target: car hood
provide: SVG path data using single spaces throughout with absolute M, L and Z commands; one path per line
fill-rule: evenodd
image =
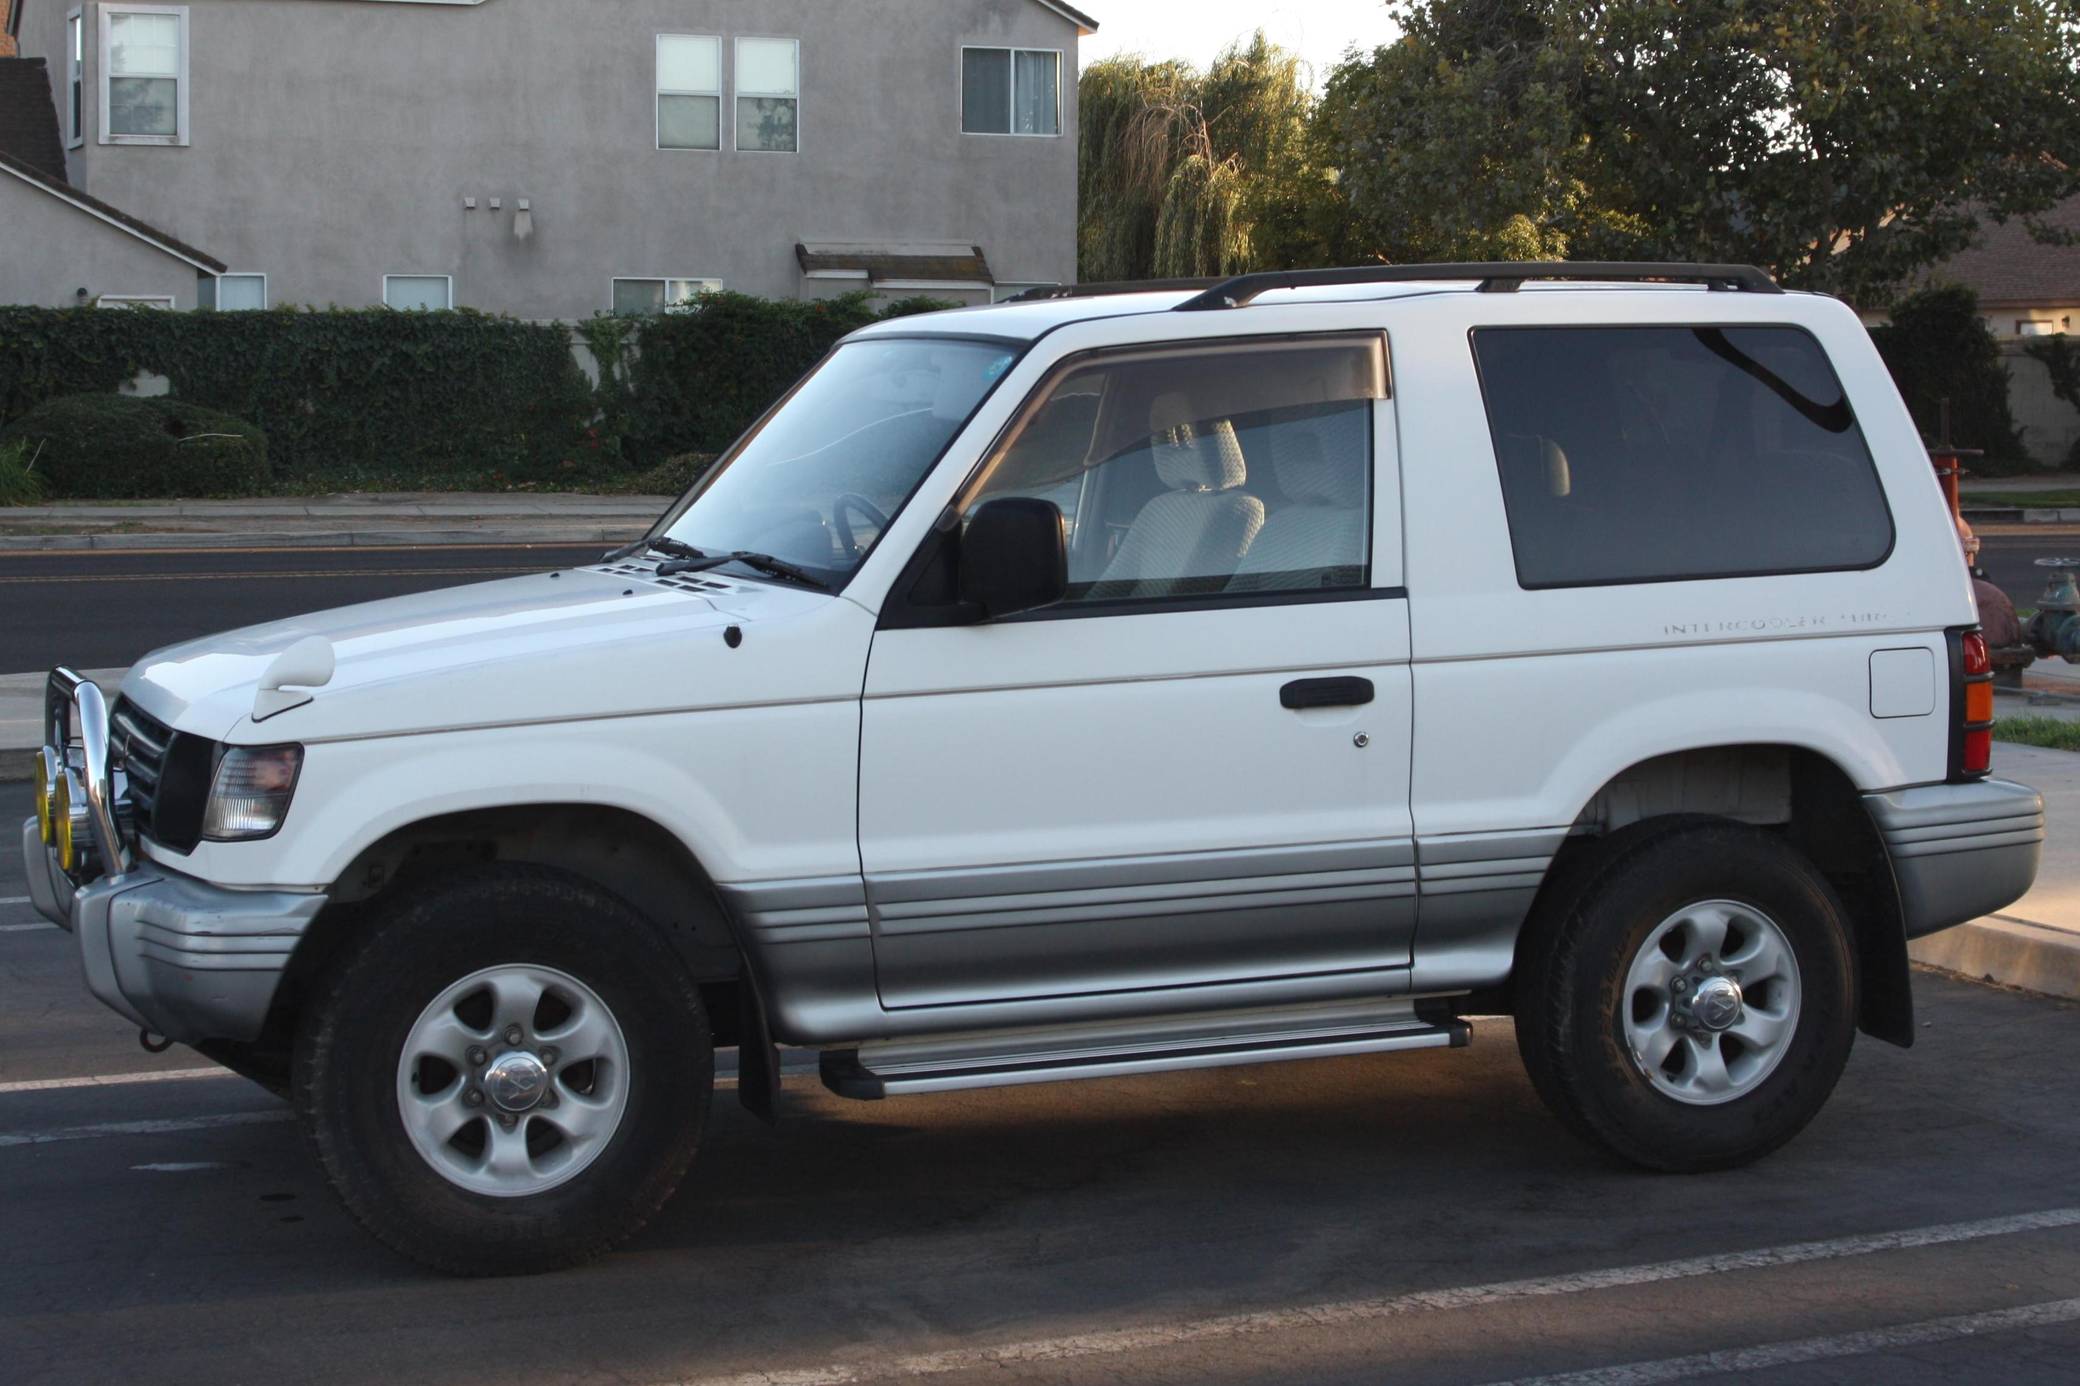
M 122 694 L 171 727 L 213 739 L 241 742 L 316 741 L 806 700 L 857 694 L 872 618 L 850 601 L 813 591 L 705 575 L 660 581 L 644 566 L 625 564 L 519 577 L 350 606 L 246 628 L 165 648 L 140 659 L 123 681 Z M 330 643 L 335 671 L 303 705 L 254 721 L 255 698 L 264 676 L 281 653 L 314 635 Z

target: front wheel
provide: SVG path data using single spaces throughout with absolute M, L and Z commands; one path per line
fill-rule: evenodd
M 1797 1135 L 1825 1103 L 1846 1063 L 1856 1027 L 1855 969 L 1845 913 L 1825 877 L 1797 850 L 1762 830 L 1728 824 L 1649 834 L 1613 851 L 1554 918 L 1542 921 L 1519 958 L 1516 1028 L 1525 1066 L 1546 1105 L 1582 1137 L 1634 1163 L 1665 1170 L 1721 1169 L 1755 1160 Z
M 507 867 L 471 873 L 406 895 L 344 952 L 302 1026 L 294 1068 L 295 1104 L 327 1177 L 355 1219 L 393 1249 L 432 1268 L 469 1275 L 524 1274 L 573 1265 L 602 1253 L 639 1229 L 671 1194 L 693 1157 L 713 1088 L 712 1047 L 698 989 L 654 927 L 617 897 L 559 872 Z

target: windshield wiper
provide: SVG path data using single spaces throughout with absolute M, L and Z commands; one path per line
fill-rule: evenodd
M 659 577 L 707 571 L 732 562 L 740 563 L 761 572 L 820 590 L 829 590 L 828 585 L 801 567 L 767 554 L 751 551 L 737 551 L 729 553 L 677 558 L 659 565 L 656 571 Z
M 641 539 L 611 551 L 603 557 L 603 562 L 612 562 L 648 551 L 657 551 L 678 559 L 701 559 L 707 556 L 703 551 L 675 539 L 666 537 Z

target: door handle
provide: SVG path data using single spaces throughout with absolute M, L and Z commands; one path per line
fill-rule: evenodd
M 1280 702 L 1283 708 L 1295 710 L 1313 708 L 1359 706 L 1374 701 L 1375 692 L 1373 683 L 1367 678 L 1346 676 L 1303 679 L 1287 683 L 1280 689 Z

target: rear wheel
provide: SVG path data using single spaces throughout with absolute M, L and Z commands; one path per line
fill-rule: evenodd
M 1853 957 L 1845 915 L 1828 882 L 1807 859 L 1775 836 L 1743 825 L 1714 825 L 1641 836 L 1613 850 L 1526 945 L 1516 983 L 1518 1042 L 1535 1087 L 1562 1121 L 1591 1142 L 1638 1164 L 1671 1171 L 1722 1168 L 1757 1159 L 1795 1136 L 1821 1108 L 1839 1077 L 1853 1043 L 1856 1009 Z
M 693 1157 L 712 1090 L 712 1048 L 698 990 L 655 928 L 621 900 L 576 878 L 530 868 L 496 868 L 446 881 L 401 899 L 340 957 L 328 986 L 305 1018 L 294 1067 L 295 1104 L 329 1180 L 355 1218 L 392 1249 L 438 1270 L 477 1275 L 530 1273 L 575 1264 L 603 1252 L 640 1228 L 672 1192 Z

